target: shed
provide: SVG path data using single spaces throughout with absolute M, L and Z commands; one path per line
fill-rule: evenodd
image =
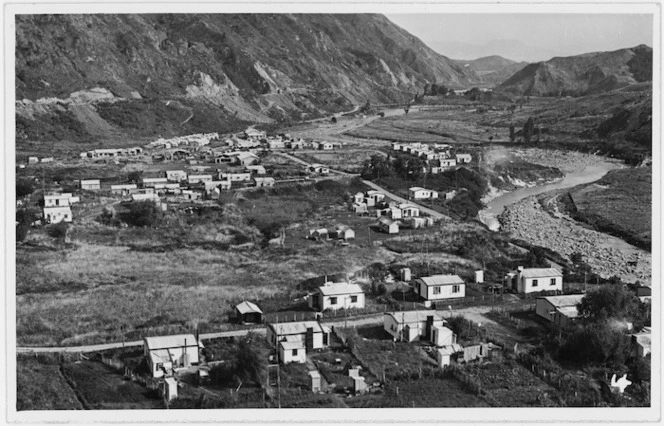
M 579 315 L 577 305 L 581 303 L 584 297 L 584 294 L 576 294 L 572 295 L 568 295 L 541 297 L 537 298 L 536 303 L 536 314 L 541 317 L 553 323 L 562 328 L 566 328 L 575 322 Z
M 243 324 L 246 323 L 261 323 L 263 318 L 263 312 L 258 306 L 251 302 L 247 301 L 244 301 L 235 307 L 236 317 L 239 323 Z
M 162 395 L 166 400 L 170 401 L 178 397 L 178 383 L 176 379 L 172 377 L 167 377 L 162 383 L 161 391 Z
M 80 189 L 83 190 L 88 190 L 92 191 L 96 190 L 100 190 L 101 188 L 100 180 L 98 179 L 89 179 L 87 180 L 80 180 Z
M 398 223 L 389 219 L 385 217 L 381 217 L 378 221 L 377 225 L 381 231 L 382 231 L 389 234 L 395 234 L 399 232 L 399 227 Z
M 315 240 L 325 240 L 329 239 L 329 234 L 327 229 L 325 228 L 319 228 L 321 229 L 310 230 L 309 233 L 309 238 Z
M 310 380 L 311 390 L 313 393 L 318 393 L 322 391 L 322 382 L 320 373 L 316 370 L 312 370 L 308 372 L 308 374 L 310 376 Z
M 451 364 L 451 358 L 456 352 L 452 346 L 445 346 L 436 350 L 436 360 L 441 368 L 447 366 Z
M 301 340 L 288 340 L 279 342 L 279 361 L 284 364 L 294 363 L 298 363 L 302 364 L 306 362 L 306 353 L 305 342 Z

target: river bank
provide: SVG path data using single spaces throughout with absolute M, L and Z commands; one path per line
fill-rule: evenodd
M 586 228 L 555 208 L 555 198 L 562 195 L 564 191 L 557 192 L 528 197 L 516 203 L 509 205 L 499 217 L 501 229 L 514 238 L 521 239 L 536 245 L 551 249 L 570 260 L 572 253 L 581 253 L 585 262 L 589 264 L 596 273 L 604 278 L 618 276 L 625 282 L 639 282 L 650 285 L 651 275 L 651 257 L 650 253 L 629 244 L 619 238 Z M 544 208 L 543 203 L 554 204 L 550 212 Z
M 487 207 L 477 214 L 481 221 L 493 231 L 498 231 L 501 226 L 498 217 L 502 214 L 506 207 L 525 198 L 549 191 L 568 188 L 598 180 L 611 170 L 625 167 L 621 161 L 600 156 L 572 151 L 561 151 L 536 148 L 510 150 L 510 154 L 530 163 L 559 169 L 566 175 L 562 178 L 543 182 L 519 185 L 522 188 L 512 191 L 505 191 L 491 187 L 482 200 Z M 501 151 L 490 154 L 489 158 L 496 158 L 500 161 Z

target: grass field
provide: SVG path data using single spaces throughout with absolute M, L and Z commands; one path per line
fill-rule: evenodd
M 51 356 L 45 356 L 17 355 L 17 404 L 16 409 L 20 411 L 35 410 L 83 410 L 83 406 L 61 372 L 58 360 Z
M 650 250 L 652 226 L 652 169 L 648 167 L 641 168 L 614 170 L 595 183 L 571 191 L 570 195 L 576 210 L 573 214 L 574 218 L 588 223 L 600 230 L 614 234 L 643 249 Z

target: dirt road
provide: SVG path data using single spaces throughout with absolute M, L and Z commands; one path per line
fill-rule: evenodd
M 396 201 L 403 203 L 408 203 L 417 206 L 420 210 L 437 219 L 447 220 L 451 220 L 451 218 L 441 213 L 421 205 L 413 202 L 388 191 L 385 189 L 372 182 L 367 180 L 363 180 L 363 183 L 370 187 L 384 193 L 388 197 Z
M 82 353 L 104 351 L 113 349 L 138 347 L 143 345 L 143 341 L 119 342 L 93 345 L 62 347 L 16 347 L 16 353 Z M 491 310 L 491 306 L 478 306 L 451 310 L 438 311 L 443 317 L 447 317 L 461 315 L 474 322 L 486 326 L 490 326 L 501 334 L 505 334 L 514 335 L 512 331 L 490 319 L 483 315 Z M 323 324 L 330 327 L 343 327 L 347 326 L 352 327 L 381 324 L 383 323 L 383 312 L 359 317 L 350 316 L 346 319 L 336 319 L 333 321 L 322 321 Z M 243 336 L 249 333 L 255 333 L 263 336 L 266 332 L 266 327 L 255 327 L 255 328 L 200 334 L 200 339 L 204 341 L 213 339 Z

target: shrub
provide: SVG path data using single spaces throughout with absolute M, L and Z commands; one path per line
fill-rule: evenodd
M 34 190 L 34 182 L 30 179 L 18 179 L 16 182 L 16 195 L 17 199 L 24 197 L 31 194 Z
M 142 201 L 140 202 L 133 202 L 128 205 L 128 211 L 123 214 L 123 220 L 127 223 L 134 226 L 141 227 L 152 226 L 158 223 L 162 216 L 162 213 L 159 207 L 153 201 Z
M 48 233 L 51 237 L 59 239 L 64 239 L 67 233 L 67 231 L 69 227 L 68 223 L 64 222 L 60 222 L 58 223 L 50 226 L 48 230 Z
M 20 209 L 16 211 L 16 223 L 17 221 L 16 230 L 16 241 L 24 241 L 27 236 L 31 224 L 35 219 L 35 214 L 31 211 L 27 209 Z

